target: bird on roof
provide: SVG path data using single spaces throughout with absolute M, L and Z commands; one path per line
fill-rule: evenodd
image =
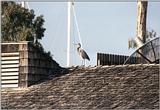
M 90 62 L 90 59 L 88 55 L 87 54 L 84 49 L 81 48 L 81 44 L 79 43 L 75 45 L 77 45 L 77 51 L 82 60 L 82 66 L 83 64 L 83 59 L 84 61 L 84 67 L 85 65 L 85 59 L 89 60 Z

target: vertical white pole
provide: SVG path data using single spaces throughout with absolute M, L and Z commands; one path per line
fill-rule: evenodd
M 68 19 L 67 30 L 67 67 L 71 66 L 70 65 L 70 47 L 71 33 L 71 13 L 72 9 L 71 11 L 72 2 L 69 0 L 68 1 L 68 17 L 67 21 Z
M 21 1 L 21 5 L 22 7 L 30 10 L 28 2 L 23 1 L 22 3 Z
M 27 9 L 31 10 L 30 9 L 28 2 L 26 2 L 26 5 Z
M 25 2 L 23 2 L 25 1 L 21 2 L 21 6 L 25 8 Z

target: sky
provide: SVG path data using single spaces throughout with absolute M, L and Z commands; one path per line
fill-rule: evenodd
M 97 62 L 96 57 L 97 53 L 107 53 L 111 54 L 130 55 L 134 50 L 132 49 L 128 50 L 128 38 L 135 38 L 136 34 L 137 7 L 137 2 L 75 2 L 75 9 L 80 32 L 83 46 L 83 48 L 89 56 L 91 60 L 86 62 L 87 65 L 95 66 Z M 45 35 L 41 42 L 45 50 L 51 52 L 53 56 L 53 59 L 57 61 L 61 66 L 66 66 L 67 62 L 67 2 L 29 2 L 29 7 L 34 10 L 36 15 L 43 15 L 45 20 L 44 27 L 46 28 Z M 149 2 L 148 6 L 147 21 L 147 27 L 150 31 L 152 29 L 156 31 L 159 36 L 160 34 L 160 11 L 159 13 L 160 7 L 160 2 Z M 72 25 L 71 48 L 71 65 L 82 65 L 82 61 L 78 55 L 74 43 L 78 43 L 79 41 L 77 32 L 74 20 L 73 21 Z

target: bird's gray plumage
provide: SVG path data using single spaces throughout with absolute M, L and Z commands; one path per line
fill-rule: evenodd
M 81 58 L 85 60 L 86 59 L 90 61 L 90 59 L 86 52 L 82 49 L 81 50 L 81 45 L 82 44 L 78 43 L 77 51 Z

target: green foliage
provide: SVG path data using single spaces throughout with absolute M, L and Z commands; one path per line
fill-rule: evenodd
M 148 29 L 146 32 L 146 42 L 147 42 L 156 37 L 157 37 L 157 33 L 153 30 L 149 31 Z M 130 48 L 134 49 L 137 48 L 137 44 L 135 40 L 133 39 L 129 39 L 128 42 L 128 46 L 129 50 Z
M 34 42 L 35 40 L 37 44 L 38 40 L 38 39 L 42 39 L 43 36 L 44 38 L 44 34 L 45 28 L 43 28 L 43 26 L 44 20 L 42 15 L 39 16 L 35 18 L 35 15 L 33 10 L 29 10 L 22 7 L 14 2 L 10 1 L 2 1 L 2 13 L 1 11 L 2 19 L 2 24 L 1 28 L 2 30 L 2 34 L 1 39 L 2 37 L 2 42 L 10 42 L 27 41 L 31 41 Z
M 51 60 L 53 56 L 50 51 L 44 53 L 47 55 Z
M 128 42 L 128 48 L 130 49 L 131 48 L 135 49 L 137 46 L 137 45 L 134 39 L 132 38 L 133 39 L 129 39 Z
M 150 41 L 151 39 L 157 37 L 157 33 L 152 29 L 152 30 L 146 32 L 146 42 Z
M 42 15 L 35 17 L 34 11 L 33 10 L 29 10 L 24 8 L 12 1 L 3 1 L 1 2 L 2 6 L 2 10 L 1 12 L 2 20 L 2 24 L 1 28 L 2 32 L 2 37 L 1 35 L 2 42 L 13 42 L 26 41 L 30 41 L 34 43 L 32 44 L 41 50 L 39 51 L 41 51 L 48 56 L 48 57 L 52 59 L 52 56 L 50 52 L 46 52 L 43 47 L 42 45 L 38 40 L 42 39 L 44 37 L 44 33 L 46 29 L 43 27 L 45 20 L 44 20 Z

